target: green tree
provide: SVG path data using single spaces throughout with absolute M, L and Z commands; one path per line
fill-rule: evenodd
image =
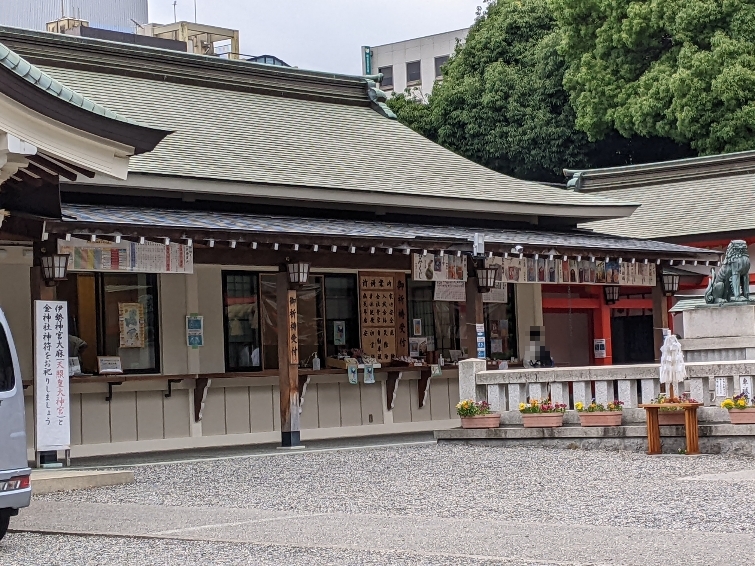
M 599 144 L 590 143 L 586 134 L 575 127 L 576 113 L 563 86 L 566 62 L 559 49 L 563 39 L 548 0 L 499 0 L 490 2 L 472 27 L 465 43 L 457 47 L 454 55 L 443 69 L 443 81 L 436 84 L 426 103 L 414 94 L 399 94 L 389 99 L 389 104 L 400 120 L 423 135 L 468 158 L 493 169 L 516 177 L 541 181 L 563 182 L 562 169 L 617 165 L 688 155 L 687 149 L 673 143 L 653 141 L 651 152 L 644 141 L 625 139 L 613 132 Z
M 564 82 L 577 113 L 576 125 L 595 141 L 616 130 L 625 136 L 661 136 L 690 145 L 701 154 L 755 149 L 755 0 L 560 0 L 553 5 L 563 33 L 561 51 L 569 65 Z

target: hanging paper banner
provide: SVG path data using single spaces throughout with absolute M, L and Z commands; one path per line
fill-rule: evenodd
M 416 281 L 467 281 L 467 256 L 446 255 L 442 256 L 429 253 L 425 255 L 419 254 L 413 254 L 413 273 L 412 278 Z
M 656 264 L 651 264 L 610 261 L 592 261 L 571 259 L 567 260 L 558 259 L 510 258 L 493 257 L 486 259 L 486 266 L 490 267 L 499 266 L 498 280 L 502 282 L 518 283 L 565 284 L 651 286 L 656 286 Z
M 63 301 L 49 301 L 35 300 L 34 334 L 36 429 L 36 451 L 65 450 L 70 449 L 70 413 L 67 303 Z
M 68 271 L 163 273 L 193 273 L 193 247 L 182 244 L 172 243 L 166 245 L 148 241 L 143 244 L 125 241 L 118 243 L 100 240 L 92 242 L 71 237 L 70 241 L 58 240 L 58 253 L 69 254 Z
M 434 301 L 459 302 L 466 302 L 466 284 L 462 281 L 436 281 L 434 287 Z

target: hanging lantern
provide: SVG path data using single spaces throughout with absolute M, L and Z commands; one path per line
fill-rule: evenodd
M 287 268 L 289 279 L 291 286 L 295 287 L 303 285 L 307 283 L 310 269 L 310 264 L 305 262 L 297 262 L 295 263 L 288 263 Z
M 476 267 L 475 272 L 477 279 L 478 292 L 485 293 L 489 292 L 495 285 L 498 272 L 498 267 L 484 267 L 484 265 Z
M 619 297 L 620 287 L 615 285 L 609 285 L 603 287 L 604 295 L 606 304 L 614 304 L 618 301 Z
M 665 296 L 672 296 L 678 291 L 680 278 L 679 274 L 664 272 L 662 275 L 662 284 L 663 292 Z
M 67 279 L 67 273 L 69 254 L 46 253 L 39 256 L 42 269 L 42 274 L 44 281 L 47 286 L 55 286 L 59 282 Z

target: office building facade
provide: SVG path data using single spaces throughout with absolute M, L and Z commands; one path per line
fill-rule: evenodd
M 1 0 L 0 5 L 0 25 L 44 31 L 47 23 L 65 17 L 72 17 L 87 21 L 91 27 L 134 33 L 137 27 L 135 23 L 144 24 L 148 22 L 148 0 Z

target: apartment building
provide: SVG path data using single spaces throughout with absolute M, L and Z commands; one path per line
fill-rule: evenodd
M 402 92 L 408 88 L 422 95 L 426 95 L 431 93 L 436 80 L 442 77 L 441 69 L 454 51 L 458 42 L 464 42 L 470 28 L 468 28 L 377 46 L 362 46 L 362 70 L 365 75 L 383 73 L 383 80 L 380 86 L 386 92 Z

